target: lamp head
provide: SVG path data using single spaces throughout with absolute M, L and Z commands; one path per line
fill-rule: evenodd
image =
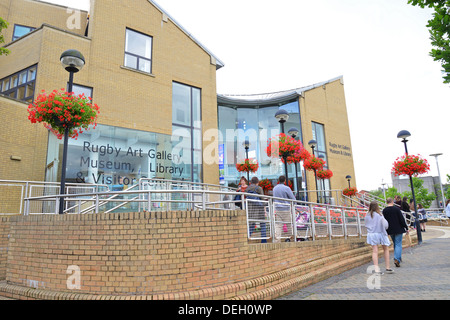
M 285 122 L 289 119 L 289 115 L 287 111 L 283 109 L 279 109 L 276 113 L 275 115 L 275 119 L 276 117 L 281 124 L 281 122 Z
M 294 138 L 298 135 L 299 131 L 299 130 L 294 127 L 292 129 L 291 127 L 288 131 L 289 135 L 290 135 Z
M 402 130 L 397 134 L 397 138 L 401 139 L 405 139 L 411 136 L 410 132 L 406 130 Z
M 308 144 L 311 148 L 315 148 L 316 144 L 317 146 L 317 141 L 315 140 L 310 140 L 308 143 Z
M 71 72 L 75 73 L 81 70 L 83 67 L 85 63 L 85 59 L 83 55 L 78 51 L 73 49 L 69 49 L 69 50 L 64 51 L 61 55 L 60 59 L 61 63 L 65 69 L 69 72 Z
M 348 174 L 345 178 L 348 180 L 350 180 L 352 177 L 349 175 Z

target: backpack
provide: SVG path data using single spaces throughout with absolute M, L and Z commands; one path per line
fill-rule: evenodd
M 249 204 L 260 206 L 263 206 L 263 204 L 260 197 L 258 196 L 247 196 L 247 199 L 256 200 L 254 201 L 250 201 Z M 256 191 L 256 189 L 254 189 L 250 191 L 246 191 L 246 193 L 249 193 L 259 195 Z

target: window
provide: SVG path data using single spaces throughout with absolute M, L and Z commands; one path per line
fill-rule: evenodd
M 313 139 L 317 141 L 317 144 L 314 150 L 315 156 L 321 158 L 326 162 L 325 169 L 329 169 L 326 149 L 326 145 L 324 129 L 324 125 L 312 121 L 312 129 Z M 321 202 L 325 201 L 326 202 L 328 201 L 327 197 L 331 196 L 327 190 L 331 190 L 330 180 L 326 179 L 318 179 L 318 190 L 324 190 L 324 192 L 320 192 L 319 196 L 324 197 Z
M 21 37 L 34 30 L 35 30 L 35 28 L 26 26 L 18 25 L 16 24 L 14 27 L 13 38 L 12 36 L 12 41 L 16 40 Z
M 197 88 L 174 82 L 172 96 L 172 136 L 173 152 L 178 155 L 185 168 L 182 178 L 186 180 L 197 182 L 201 182 L 203 178 L 202 175 L 202 138 L 201 115 L 201 90 Z
M 12 98 L 32 103 L 34 96 L 35 85 L 37 66 L 35 65 L 20 71 L 12 75 L 7 77 L 0 80 L 0 93 L 1 93 Z
M 77 84 L 74 83 L 72 87 L 72 90 L 76 96 L 77 95 L 84 94 L 86 98 L 90 97 L 93 98 L 93 88 L 91 87 L 84 86 Z
M 152 67 L 151 63 L 152 55 L 152 37 L 132 30 L 130 29 L 126 29 L 125 53 L 124 64 L 127 67 L 148 73 L 152 73 Z

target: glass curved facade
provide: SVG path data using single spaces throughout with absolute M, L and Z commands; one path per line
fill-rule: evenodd
M 279 176 L 285 174 L 284 165 L 280 159 L 267 156 L 266 151 L 268 139 L 275 136 L 281 132 L 281 126 L 274 114 L 280 109 L 286 110 L 289 114 L 289 119 L 284 125 L 284 131 L 287 135 L 288 130 L 293 127 L 299 130 L 298 138 L 303 144 L 301 122 L 299 110 L 298 96 L 282 101 L 261 103 L 238 100 L 218 99 L 218 107 L 219 149 L 222 153 L 219 158 L 224 160 L 220 170 L 220 179 L 222 184 L 232 186 L 237 184 L 241 176 L 246 176 L 246 173 L 236 171 L 236 164 L 243 161 L 246 157 L 246 151 L 243 144 L 247 139 L 250 144 L 248 151 L 248 158 L 257 160 L 259 165 L 258 172 L 250 173 L 250 177 L 257 176 L 260 180 L 267 178 L 275 185 Z M 292 164 L 288 166 L 288 177 L 294 184 L 294 190 L 297 190 L 296 186 L 297 182 L 300 190 L 306 189 L 303 166 L 297 164 L 298 178 L 296 182 L 295 166 Z

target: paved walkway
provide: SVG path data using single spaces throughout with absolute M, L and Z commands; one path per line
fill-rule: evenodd
M 280 298 L 277 300 L 393 300 L 397 299 L 404 300 L 450 300 L 450 227 L 427 226 L 426 232 L 422 234 L 423 241 L 421 245 L 404 249 L 402 255 L 403 264 L 398 269 L 392 264 L 393 256 L 392 251 L 390 257 L 393 274 L 386 274 L 379 276 L 366 273 L 372 263 L 361 266 L 302 289 L 296 292 Z M 379 264 L 384 271 L 384 259 L 380 257 Z

